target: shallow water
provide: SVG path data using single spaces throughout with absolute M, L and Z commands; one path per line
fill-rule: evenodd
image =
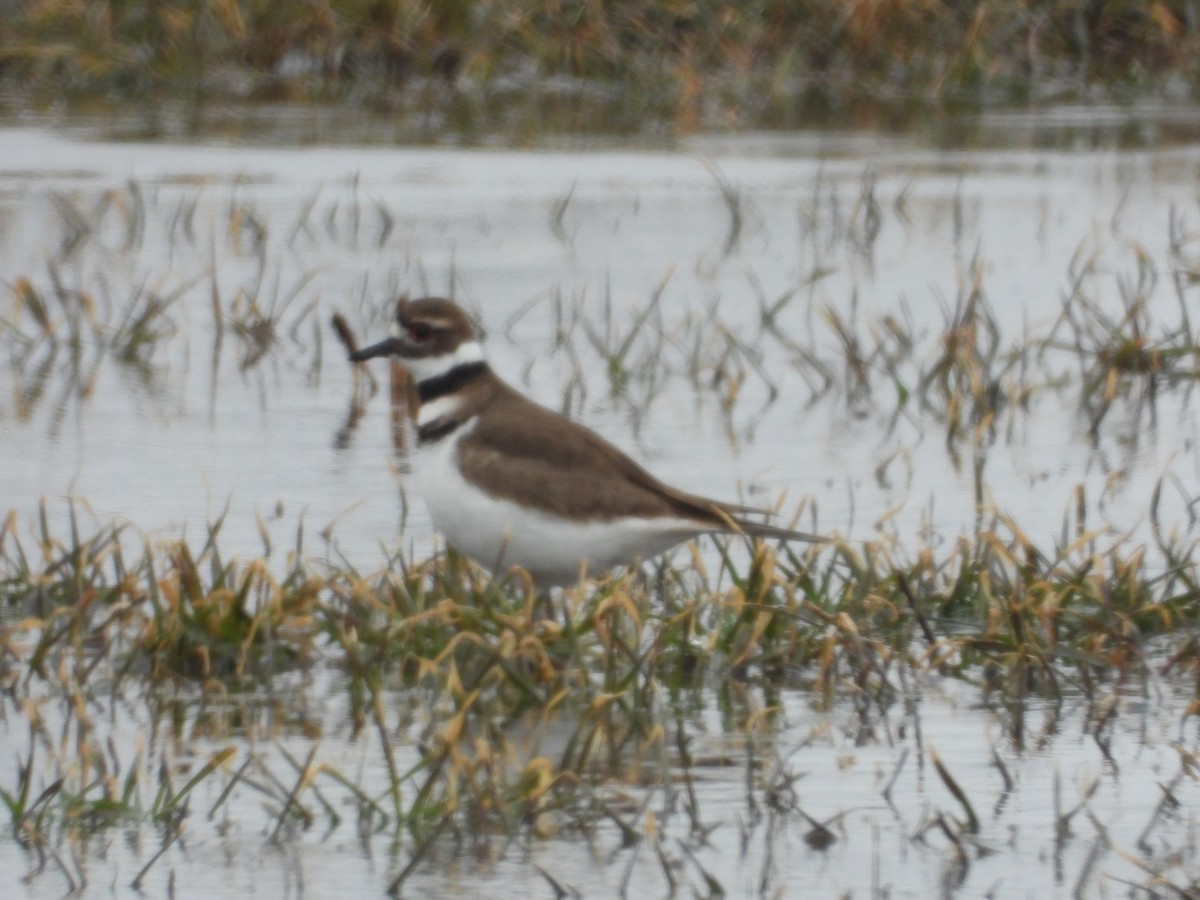
M 1197 417 L 1185 385 L 1161 389 L 1151 406 L 1135 388 L 1118 398 L 1094 437 L 1079 406 L 1080 364 L 1063 329 L 1052 347 L 1003 377 L 1037 386 L 1027 409 L 1007 405 L 995 428 L 948 439 L 943 413 L 901 399 L 937 354 L 950 311 L 976 280 L 992 309 L 1002 351 L 1052 331 L 1075 272 L 1098 307 L 1119 318 L 1124 297 L 1141 291 L 1159 334 L 1169 333 L 1196 301 L 1197 285 L 1179 273 L 1200 270 L 1200 142 L 1191 134 L 1128 146 L 1103 129 L 1175 134 L 1171 125 L 1066 110 L 1061 117 L 993 119 L 994 149 L 957 149 L 911 136 L 860 134 L 697 136 L 665 148 L 507 150 L 116 142 L 42 127 L 0 128 L 0 276 L 10 297 L 23 277 L 50 299 L 56 277 L 69 299 L 48 301 L 59 343 L 53 351 L 26 308 L 5 302 L 0 383 L 0 498 L 28 534 L 42 499 L 61 523 L 70 497 L 87 502 L 98 523 L 120 518 L 151 539 L 200 535 L 226 508 L 221 545 L 235 556 L 285 558 L 302 524 L 306 551 L 377 569 L 394 546 L 420 556 L 437 548 L 415 478 L 393 445 L 384 389 L 348 429 L 354 375 L 327 322 L 341 311 L 364 343 L 384 333 L 389 302 L 400 292 L 451 294 L 479 315 L 494 368 L 536 399 L 579 417 L 687 490 L 802 512 L 803 525 L 856 538 L 887 537 L 907 554 L 969 534 L 998 509 L 1044 547 L 1075 531 L 1082 496 L 1087 526 L 1146 540 L 1154 485 L 1168 478 L 1157 512 L 1165 532 L 1188 533 L 1197 465 Z M 719 825 L 706 846 L 695 842 L 675 793 L 649 799 L 682 882 L 702 887 L 701 866 L 734 894 L 806 895 L 1113 896 L 1150 877 L 1129 859 L 1169 783 L 1197 746 L 1194 729 L 1180 724 L 1191 693 L 1166 682 L 1112 698 L 1122 711 L 1098 741 L 1084 703 L 1024 711 L 1028 738 L 1016 745 L 1011 713 L 976 706 L 979 689 L 930 677 L 912 688 L 908 709 L 863 731 L 854 709 L 815 710 L 803 691 L 786 695 L 781 727 L 756 751 L 796 774 L 800 806 L 838 838 L 826 851 L 809 848 L 797 820 L 748 822 L 745 741 L 709 710 L 690 723 L 698 740 L 738 762 L 697 772 L 702 818 Z M 379 892 L 405 863 L 384 838 L 343 830 L 269 843 L 272 817 L 241 792 L 218 821 L 190 824 L 187 845 L 152 873 L 152 893 L 206 877 L 230 895 L 263 892 L 339 896 Z M 413 895 L 484 896 L 500 878 L 515 890 L 550 891 L 534 865 L 587 896 L 611 895 L 627 876 L 653 894 L 669 892 L 662 863 L 649 846 L 621 852 L 615 829 L 602 825 L 591 845 L 569 838 L 437 852 L 408 882 Z M 336 675 L 313 685 L 323 757 L 378 786 L 387 778 L 372 737 L 349 741 Z M 859 393 L 831 309 L 867 354 L 895 319 L 919 349 L 897 374 Z M 120 894 L 156 848 L 102 836 L 78 854 L 90 867 L 88 895 Z M 1192 780 L 1177 785 L 1178 807 L 1151 831 L 1148 854 L 1195 872 Z M 127 362 L 96 342 L 118 334 L 137 293 L 169 299 L 158 338 Z M 981 807 L 978 843 L 959 852 L 931 821 L 962 813 L 929 764 L 931 746 Z M 279 314 L 274 339 L 265 349 L 239 333 L 253 307 Z M 104 726 L 123 747 L 145 732 L 145 711 L 136 705 Z M 1080 803 L 1092 778 L 1101 782 L 1065 836 L 1055 832 L 1055 792 L 1064 811 Z M 0 753 L 23 757 L 29 738 L 14 716 L 0 735 Z M 22 896 L 61 895 L 65 883 L 52 871 L 21 883 Z M 29 858 L 7 838 L 0 840 L 0 870 L 28 872 Z M 301 759 L 312 745 L 303 729 L 282 726 L 277 739 Z M 202 760 L 212 747 L 143 737 L 182 757 Z M 609 362 L 636 321 L 621 373 Z M 826 390 L 803 354 L 812 353 L 834 381 Z M 1007 795 L 992 753 L 1003 760 L 1016 784 Z M 782 300 L 773 331 L 764 329 L 762 309 Z M 96 325 L 75 349 L 71 321 Z M 890 806 L 879 792 L 900 765 Z M 272 741 L 256 749 L 278 763 Z
M 853 156 L 826 155 L 814 139 L 696 139 L 681 151 L 572 153 L 102 143 L 10 128 L 0 168 L 1 266 L 10 285 L 23 275 L 47 291 L 46 259 L 59 255 L 59 279 L 90 296 L 111 331 L 137 290 L 178 295 L 166 314 L 173 333 L 154 342 L 142 370 L 85 347 L 86 397 L 70 389 L 62 347 L 26 410 L 14 399 L 49 355 L 45 341 L 26 352 L 0 410 L 0 430 L 10 451 L 0 486 L 7 505 L 27 515 L 42 498 L 84 497 L 102 521 L 121 516 L 153 535 L 201 527 L 229 504 L 226 532 L 234 546 L 258 545 L 257 514 L 280 545 L 290 545 L 301 517 L 312 535 L 335 522 L 339 549 L 359 565 L 377 564 L 401 531 L 397 495 L 408 483 L 389 472 L 390 434 L 382 394 L 342 447 L 353 376 L 326 323 L 332 311 L 344 312 L 363 342 L 383 332 L 383 310 L 396 293 L 452 293 L 480 315 L 494 367 L 536 399 L 575 414 L 687 489 L 792 510 L 807 496 L 819 514 L 817 526 L 856 538 L 873 537 L 880 516 L 905 546 L 923 529 L 950 538 L 975 526 L 977 488 L 971 438 L 947 448 L 944 427 L 884 382 L 865 400 L 835 388 L 818 396 L 789 346 L 761 329 L 759 307 L 796 292 L 775 321 L 785 339 L 811 347 L 838 379 L 846 356 L 824 312 L 837 310 L 867 350 L 886 315 L 901 320 L 928 366 L 955 300 L 978 274 L 1006 348 L 1051 331 L 1075 265 L 1095 261 L 1089 288 L 1104 309 L 1120 314 L 1122 281 L 1136 280 L 1139 253 L 1157 268 L 1149 298 L 1164 331 L 1178 320 L 1169 237 L 1172 209 L 1188 233 L 1200 215 L 1191 191 L 1200 160 L 1196 144 L 1151 151 L 933 151 L 908 140 L 859 138 Z M 1197 476 L 1195 417 L 1181 392 L 1163 392 L 1152 420 L 1134 402 L 1116 404 L 1096 442 L 1078 411 L 1078 358 L 1066 350 L 1044 354 L 1027 376 L 1034 385 L 1074 377 L 1077 384 L 1040 394 L 988 444 L 982 487 L 1039 542 L 1057 534 L 1079 484 L 1106 525 L 1122 531 L 1144 521 L 1149 490 L 1167 472 L 1189 482 Z M 277 341 L 260 358 L 232 332 L 247 297 L 280 313 Z M 615 348 L 660 288 L 662 297 L 625 358 L 633 375 L 617 394 L 591 338 Z M 88 213 L 112 192 L 96 236 L 62 255 L 64 202 Z M 404 535 L 424 553 L 430 527 L 414 495 Z M 731 213 L 718 181 L 736 194 L 741 219 L 734 246 Z M 720 402 L 739 373 L 745 381 L 727 416 Z M 144 207 L 141 223 L 128 225 L 131 184 Z M 225 329 L 215 341 L 213 296 L 224 306 Z M 866 225 L 864 190 L 877 205 L 875 226 Z
M 687 721 L 694 766 L 650 789 L 615 780 L 602 790 L 605 803 L 641 831 L 641 843 L 624 848 L 616 825 L 599 819 L 591 836 L 555 832 L 555 817 L 540 825 L 542 836 L 492 834 L 438 842 L 404 884 L 405 896 L 485 897 L 499 884 L 537 896 L 552 896 L 546 876 L 583 896 L 670 895 L 669 871 L 678 891 L 706 893 L 706 873 L 731 896 L 1044 897 L 1153 896 L 1127 887 L 1147 884 L 1156 871 L 1176 885 L 1197 872 L 1196 728 L 1178 717 L 1190 694 L 1157 682 L 1104 694 L 1095 706 L 1069 697 L 1060 704 L 1029 703 L 1018 726 L 1014 711 L 980 704 L 977 687 L 930 677 L 913 680 L 904 701 L 883 716 L 838 704 L 822 710 L 801 692 L 786 692 L 772 730 L 731 733 L 714 704 Z M 118 777 L 137 767 L 151 785 L 160 764 L 171 769 L 176 789 L 213 753 L 229 745 L 240 749 L 225 777 L 206 780 L 192 793 L 182 839 L 146 875 L 142 888 L 151 897 L 205 886 L 223 896 L 378 896 L 406 865 L 413 848 L 392 838 L 391 825 L 356 829 L 354 805 L 322 768 L 311 781 L 342 820 L 336 825 L 309 792 L 303 801 L 315 815 L 313 827 L 278 830 L 279 804 L 251 786 L 256 782 L 291 787 L 309 753 L 382 801 L 388 780 L 382 747 L 373 729 L 350 741 L 344 689 L 337 676 L 316 671 L 295 687 L 303 713 L 286 696 L 217 698 L 121 698 L 92 705 L 88 734 L 98 747 L 114 736 Z M 87 896 L 121 896 L 162 845 L 163 830 L 135 822 L 89 832 L 78 822 L 58 849 Z M 69 885 L 51 862 L 41 867 L 6 834 L 0 841 L 0 867 L 14 879 L 9 896 L 59 897 Z M 387 701 L 391 745 L 401 772 L 420 761 L 414 747 L 429 716 L 413 697 L 397 694 Z M 935 753 L 968 798 L 979 825 L 974 835 L 960 830 L 967 814 L 933 767 Z M 529 759 L 562 751 L 552 727 L 539 738 L 508 735 Z M 13 759 L 28 757 L 28 736 L 13 715 L 0 743 Z M 234 768 L 253 755 L 255 763 L 227 798 L 220 792 Z M 56 701 L 33 690 L 38 709 L 55 735 Z M 694 830 L 685 778 L 692 781 L 698 808 Z M 829 828 L 828 843 L 815 842 L 815 823 Z M 1110 703 L 1116 714 L 1101 722 Z

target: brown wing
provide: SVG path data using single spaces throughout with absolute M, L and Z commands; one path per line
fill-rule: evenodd
M 466 475 L 476 481 L 495 486 L 492 491 L 526 505 L 550 509 L 572 508 L 582 518 L 607 520 L 623 516 L 673 516 L 696 520 L 698 530 L 727 528 L 724 517 L 737 512 L 716 502 L 680 492 L 668 487 L 596 433 L 524 398 L 502 383 L 490 400 L 489 416 L 483 417 L 459 445 L 460 462 Z
M 752 536 L 818 542 L 826 539 L 748 519 L 745 515 L 765 515 L 760 510 L 681 492 L 663 483 L 613 445 L 589 429 L 530 401 L 501 381 L 494 378 L 475 402 L 489 404 L 489 416 L 481 418 L 459 444 L 459 458 L 465 474 L 475 482 L 491 485 L 492 493 L 535 508 L 558 510 L 570 509 L 583 519 L 607 521 L 624 516 L 674 516 L 696 522 L 696 531 L 740 531 Z

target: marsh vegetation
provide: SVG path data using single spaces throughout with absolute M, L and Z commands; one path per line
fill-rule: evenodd
M 8 828 L 0 856 L 31 897 L 136 887 L 160 895 L 201 871 L 233 893 L 264 877 L 285 891 L 470 894 L 500 876 L 537 893 L 783 894 L 797 889 L 888 896 L 1048 894 L 1190 896 L 1200 881 L 1195 845 L 1196 691 L 1200 678 L 1194 500 L 1200 206 L 1177 186 L 1198 164 L 1191 150 L 1144 156 L 984 154 L 953 159 L 885 146 L 875 160 L 715 155 L 682 173 L 678 159 L 635 154 L 539 157 L 428 152 L 349 156 L 207 149 L 171 162 L 144 147 L 131 177 L 128 150 L 98 144 L 88 174 L 38 169 L 35 154 L 6 174 L 0 429 L 16 452 L 2 487 L 12 499 L 0 536 L 0 744 L 16 764 L 0 782 Z M 626 436 L 640 453 L 711 493 L 735 490 L 837 540 L 811 549 L 709 542 L 608 580 L 539 599 L 518 572 L 493 580 L 436 544 L 389 416 L 390 393 L 350 367 L 329 323 L 336 312 L 359 337 L 379 332 L 399 291 L 449 293 L 477 309 L 497 365 L 540 400 Z
M 711 128 L 780 128 L 936 122 L 948 111 L 1012 104 L 1130 99 L 1195 99 L 1200 16 L 1195 0 L 1050 0 L 1041 3 L 907 0 L 755 0 L 749 3 L 535 0 L 499 4 L 467 0 L 430 4 L 401 0 L 286 3 L 108 2 L 78 4 L 38 0 L 9 5 L 0 24 L 0 80 L 17 109 L 74 99 L 80 109 L 110 104 L 142 109 L 144 129 L 161 131 L 163 104 L 184 108 L 191 127 L 234 129 L 245 110 L 225 110 L 226 101 L 327 104 L 387 113 L 408 138 L 449 134 L 471 140 L 556 133 L 641 134 Z

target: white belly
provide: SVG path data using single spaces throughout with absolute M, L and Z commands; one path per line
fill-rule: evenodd
M 434 524 L 452 547 L 494 572 L 516 565 L 529 571 L 541 586 L 576 583 L 584 566 L 589 575 L 599 576 L 614 567 L 656 555 L 703 530 L 687 519 L 649 519 L 629 517 L 607 521 L 575 522 L 489 495 L 464 479 L 456 463 L 458 441 L 475 425 L 472 419 L 447 438 L 418 450 L 417 463 L 421 489 Z

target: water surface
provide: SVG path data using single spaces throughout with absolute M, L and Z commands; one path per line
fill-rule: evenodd
M 351 422 L 354 374 L 327 323 L 339 311 L 364 343 L 383 334 L 396 295 L 451 295 L 478 316 L 493 367 L 533 398 L 585 421 L 683 489 L 801 513 L 804 527 L 893 543 L 901 554 L 947 544 L 1003 512 L 1041 546 L 1052 547 L 1083 509 L 1100 542 L 1150 537 L 1150 495 L 1166 479 L 1156 512 L 1163 531 L 1190 534 L 1198 424 L 1186 383 L 1146 394 L 1126 385 L 1099 426 L 1080 405 L 1086 365 L 1061 310 L 1073 290 L 1118 322 L 1131 301 L 1145 304 L 1155 340 L 1190 324 L 1200 268 L 1200 142 L 1155 120 L 1068 111 L 1061 117 L 1007 117 L 984 123 L 990 146 L 949 146 L 909 134 L 701 135 L 666 148 L 469 149 L 114 141 L 39 127 L 0 129 L 0 277 L 9 296 L 1 325 L 0 496 L 28 534 L 44 499 L 52 521 L 63 524 L 71 497 L 99 523 L 118 518 L 148 540 L 200 535 L 221 515 L 227 552 L 282 561 L 302 532 L 305 552 L 374 570 L 398 547 L 418 558 L 438 549 L 415 476 L 394 444 L 385 389 Z M 802 690 L 785 696 L 777 729 L 768 737 L 727 729 L 714 705 L 691 723 L 714 763 L 701 771 L 702 818 L 716 827 L 704 842 L 689 832 L 677 790 L 629 800 L 653 810 L 682 883 L 701 886 L 707 870 L 733 895 L 1107 897 L 1147 880 L 1147 859 L 1196 870 L 1191 770 L 1196 734 L 1183 718 L 1191 691 L 1167 680 L 1111 690 L 1121 714 L 1102 731 L 1084 700 L 1014 712 L 980 703 L 978 688 L 929 676 L 888 716 L 864 724 L 849 703 L 819 710 Z M 342 830 L 269 842 L 273 819 L 248 794 L 189 826 L 187 846 L 152 872 L 153 892 L 212 878 L 226 895 L 273 891 L 328 897 L 380 892 L 403 865 L 386 837 Z M 483 896 L 500 878 L 515 891 L 549 892 L 538 867 L 587 896 L 613 895 L 628 876 L 639 892 L 669 893 L 662 862 L 648 846 L 622 853 L 614 827 L 600 826 L 592 842 L 562 838 L 436 851 L 408 883 L 415 896 Z M 942 347 L 948 324 L 974 289 L 987 304 L 996 330 L 979 338 L 1016 366 L 996 366 L 1000 392 L 1031 390 L 983 428 L 971 420 L 951 435 L 945 411 L 912 399 Z M 373 738 L 348 739 L 338 673 L 315 673 L 306 688 L 325 759 L 377 785 L 387 776 Z M 817 850 L 802 820 L 753 813 L 747 803 L 747 745 L 752 742 L 812 818 L 829 824 L 837 841 Z M 78 851 L 90 874 L 86 895 L 121 894 L 155 849 L 102 836 Z M 222 741 L 179 747 L 147 726 L 147 708 L 118 702 L 103 726 L 117 743 L 201 759 Z M 929 766 L 933 747 L 981 807 L 978 843 L 955 847 L 936 819 L 962 813 Z M 278 746 L 306 755 L 312 730 L 275 722 L 255 751 L 279 765 Z M 161 304 L 144 344 L 124 356 L 111 345 L 148 304 Z M 854 357 L 896 352 L 896 377 L 856 380 Z M 52 872 L 21 881 L 22 896 L 60 896 L 65 884 Z M 27 734 L 12 716 L 0 741 L 10 760 L 26 754 Z M 21 297 L 25 283 L 47 302 L 52 342 Z M 4 871 L 26 873 L 28 856 L 1 840 Z M 1165 819 L 1155 818 L 1164 795 L 1179 801 Z M 1079 803 L 1069 835 L 1056 824 Z M 1132 127 L 1151 140 L 1108 138 Z M 402 748 L 415 761 L 416 724 Z

